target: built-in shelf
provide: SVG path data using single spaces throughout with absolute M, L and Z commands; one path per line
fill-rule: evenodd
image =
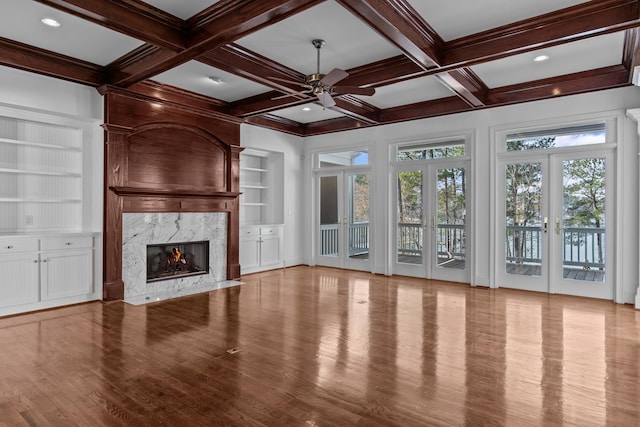
M 36 175 L 56 176 L 75 177 L 80 177 L 83 175 L 79 173 L 62 172 L 44 171 L 36 171 L 32 170 L 18 169 L 0 168 L 0 172 L 3 173 L 21 174 Z
M 0 105 L 0 230 L 7 232 L 23 232 L 86 229 L 91 226 L 90 203 L 85 201 L 85 196 L 90 196 L 92 179 L 96 176 L 89 167 L 91 163 L 90 148 L 93 137 L 93 125 L 91 121 L 58 116 L 54 113 L 36 113 L 24 109 Z
M 250 171 L 264 173 L 268 172 L 268 170 L 267 169 L 248 167 L 240 167 L 240 170 L 243 171 Z
M 284 157 L 283 153 L 259 150 L 250 148 L 244 150 L 240 155 L 240 188 L 241 192 L 240 201 L 240 225 L 251 224 L 277 224 L 283 222 L 283 194 L 277 189 L 282 189 L 284 185 L 283 179 Z
M 83 201 L 80 199 L 38 199 L 16 198 L 0 198 L 0 202 L 17 203 L 80 203 Z
M 33 142 L 13 139 L 4 138 L 0 138 L 0 143 L 12 144 L 17 145 L 27 146 L 50 149 L 61 150 L 76 152 L 82 152 L 81 148 L 60 145 L 54 144 Z

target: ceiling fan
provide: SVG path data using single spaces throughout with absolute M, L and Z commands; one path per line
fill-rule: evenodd
M 315 39 L 311 41 L 317 52 L 317 72 L 306 76 L 303 82 L 293 82 L 288 80 L 272 77 L 272 79 L 290 83 L 298 84 L 306 89 L 301 91 L 277 97 L 272 99 L 280 99 L 292 96 L 307 95 L 316 95 L 323 107 L 331 107 L 337 104 L 331 95 L 344 95 L 348 94 L 370 96 L 375 93 L 375 88 L 366 88 L 355 86 L 335 86 L 335 84 L 347 77 L 349 73 L 341 69 L 335 68 L 327 74 L 320 73 L 320 49 L 327 43 L 321 39 Z

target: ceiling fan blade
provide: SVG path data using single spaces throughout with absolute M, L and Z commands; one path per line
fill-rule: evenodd
M 334 68 L 333 70 L 323 77 L 320 81 L 321 84 L 327 86 L 331 86 L 345 78 L 350 74 L 345 71 L 337 68 Z
M 335 86 L 331 88 L 332 94 L 340 95 L 345 94 L 359 95 L 366 96 L 371 96 L 375 94 L 375 88 L 365 88 L 354 86 Z
M 317 94 L 317 96 L 321 103 L 325 108 L 331 107 L 336 105 L 336 103 L 329 93 L 325 92 L 322 92 Z
M 286 94 L 279 96 L 271 98 L 271 100 L 276 100 L 283 99 L 289 97 L 297 97 L 302 99 L 302 95 L 304 95 L 310 93 L 309 89 L 304 91 L 302 91 Z

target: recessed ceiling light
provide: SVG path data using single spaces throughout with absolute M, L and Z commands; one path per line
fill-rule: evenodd
M 536 56 L 533 60 L 536 62 L 541 62 L 545 61 L 549 59 L 549 56 L 547 55 L 538 55 L 540 56 Z
M 208 77 L 208 79 L 212 84 L 219 85 L 223 83 L 222 79 L 220 77 L 214 76 L 210 76 L 212 77 Z
M 312 110 L 311 109 L 310 107 L 303 107 L 302 110 L 303 111 L 307 112 Z
M 40 21 L 44 24 L 48 26 L 56 28 L 61 26 L 60 22 L 52 18 L 44 18 Z

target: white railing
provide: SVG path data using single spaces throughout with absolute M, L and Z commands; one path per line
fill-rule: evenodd
M 439 257 L 464 259 L 466 246 L 465 229 L 465 224 L 437 224 L 437 235 L 438 253 Z M 398 255 L 410 255 L 417 256 L 422 255 L 423 229 L 420 223 L 398 223 L 398 238 L 397 247 Z
M 571 266 L 593 267 L 601 269 L 605 267 L 605 228 L 568 227 L 563 229 L 563 264 Z M 540 226 L 506 226 L 506 260 L 513 263 L 526 263 L 541 264 L 542 246 L 542 231 Z
M 369 252 L 369 222 L 361 222 L 349 224 L 348 229 L 348 255 L 351 256 L 364 254 Z M 338 239 L 339 233 L 339 224 L 324 224 L 320 226 L 320 233 L 321 247 L 320 254 L 323 256 L 337 256 L 339 252 L 339 243 Z

